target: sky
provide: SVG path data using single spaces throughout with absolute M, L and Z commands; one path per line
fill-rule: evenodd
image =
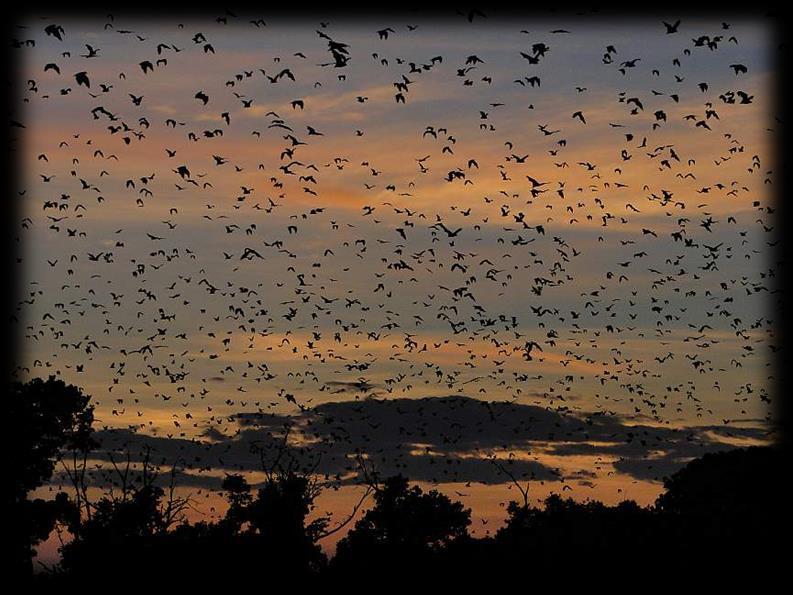
M 502 518 L 511 482 L 490 459 L 501 461 L 532 486 L 536 501 L 556 491 L 580 499 L 654 501 L 664 477 L 703 452 L 771 439 L 776 274 L 774 196 L 776 41 L 769 23 L 759 19 L 655 18 L 468 16 L 451 13 L 430 18 L 236 15 L 184 18 L 30 16 L 14 30 L 21 81 L 15 115 L 21 178 L 15 234 L 21 291 L 14 315 L 22 338 L 17 356 L 20 378 L 57 376 L 91 394 L 103 445 L 92 464 L 104 469 L 113 454 L 153 447 L 165 468 L 178 467 L 180 488 L 195 494 L 200 518 L 220 514 L 219 483 L 225 473 L 241 471 L 255 479 L 262 467 L 250 444 L 279 444 L 287 426 L 289 455 L 315 467 L 328 485 L 326 510 L 343 517 L 357 500 L 356 450 L 385 474 L 398 472 L 464 500 L 484 533 Z

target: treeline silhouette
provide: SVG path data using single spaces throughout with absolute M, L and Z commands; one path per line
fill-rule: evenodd
M 664 482 L 665 490 L 653 505 L 644 507 L 628 499 L 612 507 L 596 501 L 578 502 L 552 494 L 540 508 L 529 503 L 529 487 L 509 476 L 523 498 L 508 504 L 504 525 L 487 538 L 471 537 L 471 510 L 435 490 L 424 491 L 402 476 L 382 478 L 359 456 L 364 494 L 346 521 L 330 527 L 328 518 L 309 519 L 321 487 L 309 473 L 280 460 L 264 469 L 265 481 L 254 489 L 242 475 L 227 474 L 222 484 L 229 508 L 221 520 L 187 523 L 184 514 L 191 502 L 175 496 L 174 483 L 158 485 L 159 474 L 147 455 L 134 473 L 130 464 L 113 464 L 120 479 L 114 489 L 92 502 L 85 478 L 90 451 L 97 446 L 92 437 L 93 407 L 79 389 L 52 378 L 12 384 L 6 411 L 14 453 L 10 461 L 12 480 L 6 491 L 5 509 L 15 574 L 43 583 L 84 585 L 106 579 L 138 575 L 179 577 L 181 584 L 201 584 L 223 576 L 254 579 L 271 573 L 294 584 L 391 576 L 400 581 L 427 575 L 458 577 L 486 573 L 552 576 L 560 572 L 618 572 L 622 577 L 662 569 L 666 572 L 768 571 L 781 521 L 783 496 L 777 480 L 783 469 L 781 451 L 771 446 L 741 448 L 706 455 L 685 465 Z M 56 567 L 35 573 L 33 559 L 36 546 L 57 527 L 66 528 L 73 538 L 61 548 L 62 559 Z M 68 471 L 73 493 L 59 492 L 52 500 L 30 499 L 30 492 L 51 480 L 56 463 Z M 331 559 L 322 551 L 319 541 L 344 528 L 350 528 Z M 365 512 L 358 513 L 368 495 L 373 502 Z

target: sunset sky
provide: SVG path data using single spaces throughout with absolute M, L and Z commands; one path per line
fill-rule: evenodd
M 771 26 L 761 20 L 686 19 L 670 34 L 676 15 L 656 18 L 465 16 L 341 18 L 319 15 L 300 19 L 241 13 L 216 18 L 30 17 L 15 30 L 22 99 L 15 113 L 21 174 L 17 229 L 21 288 L 16 315 L 23 336 L 18 357 L 22 378 L 58 376 L 94 397 L 98 434 L 106 441 L 95 462 L 104 466 L 109 450 L 153 446 L 167 464 L 182 468 L 183 489 L 198 493 L 196 508 L 211 516 L 222 474 L 241 469 L 255 479 L 259 463 L 248 447 L 293 423 L 292 445 L 322 458 L 321 472 L 345 487 L 325 493 L 319 507 L 344 515 L 356 501 L 355 472 L 347 455 L 359 448 L 385 472 L 401 472 L 463 500 L 477 519 L 503 519 L 502 502 L 516 497 L 486 457 L 512 460 L 521 477 L 534 477 L 532 499 L 560 492 L 582 499 L 654 501 L 664 476 L 707 450 L 769 440 L 775 340 L 774 95 L 776 44 Z M 337 67 L 328 39 L 349 51 Z M 62 25 L 61 39 L 44 31 L 52 24 Z M 90 88 L 74 78 L 84 71 Z

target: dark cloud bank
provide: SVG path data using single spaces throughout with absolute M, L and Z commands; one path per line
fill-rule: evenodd
M 643 480 L 660 481 L 692 459 L 708 452 L 732 448 L 729 439 L 768 440 L 768 430 L 761 427 L 704 426 L 672 428 L 632 423 L 618 415 L 581 413 L 506 402 L 487 402 L 461 396 L 435 398 L 346 401 L 326 403 L 292 416 L 260 413 L 240 413 L 232 416 L 236 433 L 230 436 L 211 426 L 199 440 L 152 436 L 125 429 L 102 430 L 95 434 L 102 445 L 95 454 L 97 459 L 117 461 L 129 455 L 137 461 L 148 446 L 153 461 L 183 468 L 176 480 L 182 485 L 218 488 L 221 480 L 206 473 L 210 469 L 230 472 L 259 470 L 275 461 L 280 450 L 280 464 L 293 464 L 343 482 L 356 482 L 356 452 L 363 452 L 381 476 L 401 473 L 416 481 L 504 483 L 509 478 L 485 457 L 490 453 L 497 452 L 505 467 L 517 478 L 553 481 L 564 479 L 596 480 L 595 476 L 584 478 L 575 473 L 564 476 L 560 471 L 534 460 L 518 459 L 506 460 L 505 451 L 536 454 L 542 451 L 555 456 L 590 455 L 616 459 L 612 470 Z M 285 428 L 291 426 L 289 445 L 283 449 Z M 600 473 L 611 471 L 606 463 Z

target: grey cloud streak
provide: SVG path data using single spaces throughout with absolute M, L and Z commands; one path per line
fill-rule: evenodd
M 322 404 L 296 415 L 239 413 L 232 416 L 239 426 L 239 432 L 230 436 L 211 426 L 200 440 L 146 435 L 123 429 L 102 430 L 96 434 L 102 445 L 94 456 L 107 460 L 129 450 L 134 460 L 149 446 L 154 461 L 185 468 L 176 478 L 179 484 L 218 488 L 221 478 L 200 473 L 208 469 L 230 472 L 261 470 L 262 460 L 255 449 L 261 446 L 265 462 L 274 460 L 286 427 L 292 427 L 290 444 L 281 457 L 345 483 L 354 482 L 357 465 L 353 455 L 360 449 L 381 476 L 401 473 L 416 481 L 503 483 L 509 480 L 485 456 L 494 452 L 516 478 L 550 481 L 575 478 L 581 475 L 566 474 L 538 460 L 505 457 L 508 451 L 566 457 L 584 455 L 614 459 L 613 470 L 641 480 L 658 481 L 690 460 L 707 452 L 731 448 L 727 439 L 765 441 L 769 431 L 760 427 L 693 426 L 676 429 L 629 423 L 624 417 L 603 413 L 583 413 L 508 402 L 488 402 L 466 397 L 439 397 L 435 398 L 343 401 Z

